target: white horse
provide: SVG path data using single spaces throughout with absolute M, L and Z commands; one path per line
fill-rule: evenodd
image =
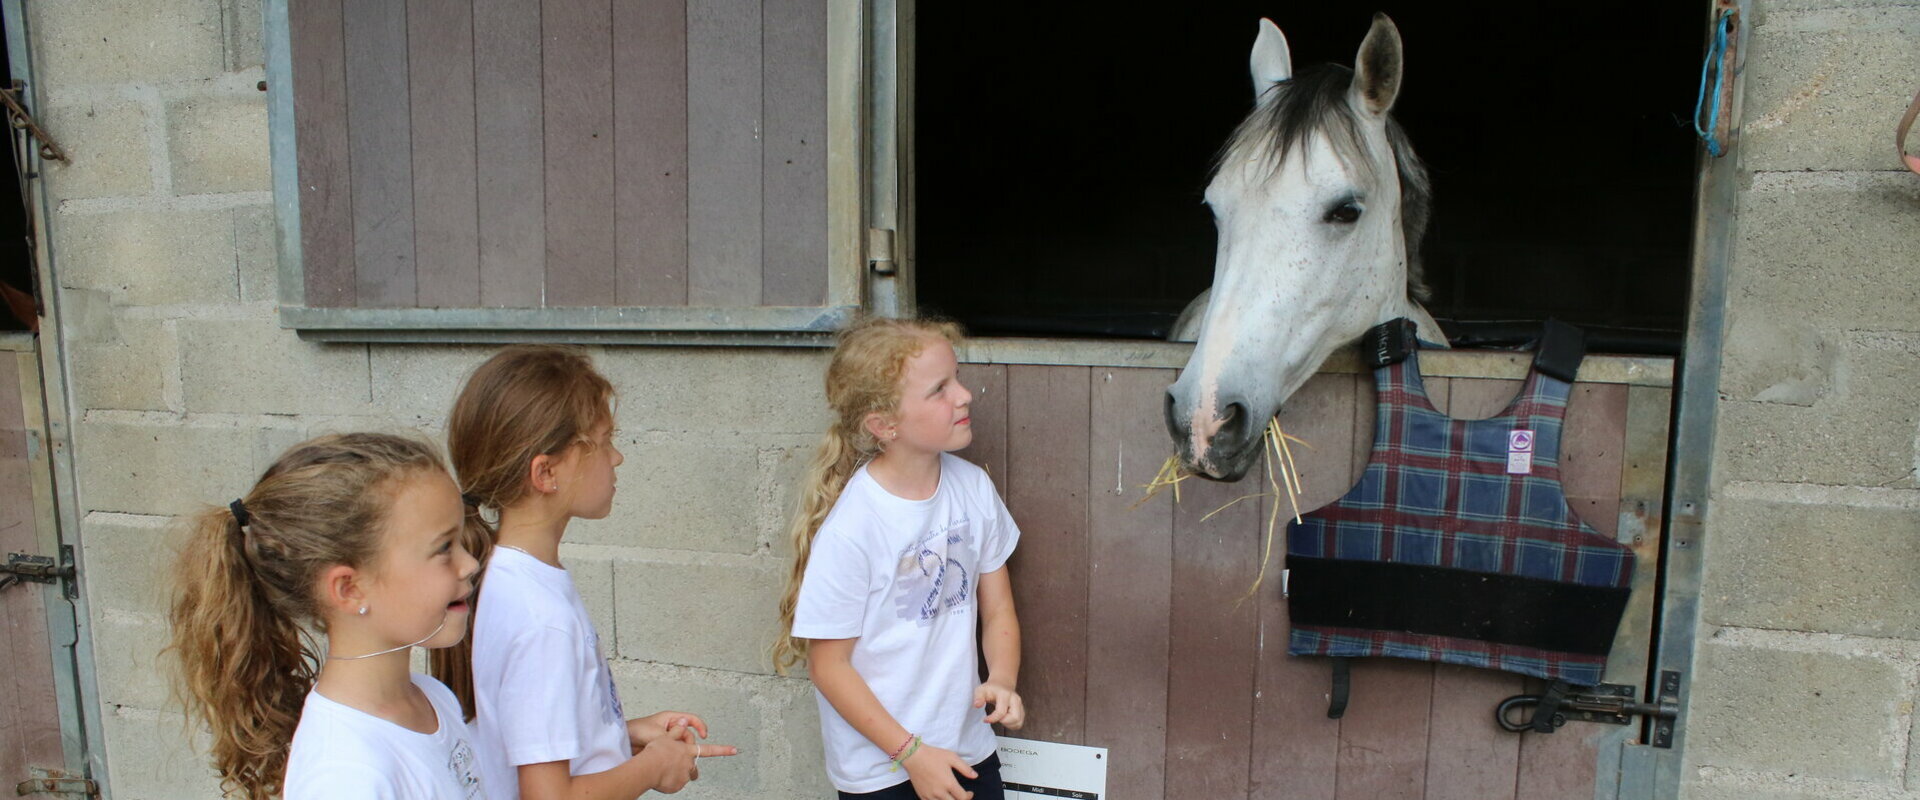
M 1431 193 L 1425 170 L 1389 113 L 1402 83 L 1402 49 L 1399 31 L 1385 15 L 1377 15 L 1359 49 L 1354 71 L 1331 64 L 1294 75 L 1285 36 L 1270 20 L 1263 19 L 1250 58 L 1256 105 L 1223 149 L 1204 197 L 1214 214 L 1218 234 L 1214 283 L 1183 312 L 1170 339 L 1198 341 L 1183 372 L 1167 393 L 1166 422 L 1186 468 L 1208 477 L 1236 481 L 1258 460 L 1266 423 L 1335 349 L 1354 341 L 1374 324 L 1400 317 L 1415 319 L 1421 339 L 1444 343 L 1444 336 L 1418 301 L 1426 295 L 1413 254 L 1426 227 Z

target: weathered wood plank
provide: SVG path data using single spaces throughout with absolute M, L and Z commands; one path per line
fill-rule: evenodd
M 824 303 L 827 283 L 826 160 L 826 31 L 827 3 L 823 0 L 767 0 L 763 3 L 765 128 L 762 175 L 764 191 L 762 302 L 768 305 L 818 305 Z
M 519 0 L 473 0 L 478 239 L 481 304 L 488 307 L 541 307 L 545 284 L 546 218 L 544 165 L 545 149 L 542 116 L 542 50 L 540 5 Z
M 1259 611 L 1258 603 L 1244 598 L 1257 573 L 1260 544 L 1254 533 L 1264 521 L 1264 504 L 1259 500 L 1242 501 L 1203 522 L 1205 515 L 1253 489 L 1245 484 L 1226 484 L 1197 479 L 1182 483 L 1182 501 L 1174 509 L 1174 550 L 1171 653 L 1168 706 L 1166 797 L 1247 797 L 1250 772 Z
M 1175 377 L 1171 369 L 1094 369 L 1092 376 L 1090 457 L 1087 471 L 1089 583 L 1085 743 L 1109 749 L 1108 795 L 1115 800 L 1160 800 L 1164 792 L 1173 556 L 1171 495 L 1141 503 L 1144 489 L 1172 450 L 1154 400 Z
M 1265 800 L 1332 800 L 1335 790 L 1339 722 L 1326 717 L 1331 671 L 1328 659 L 1287 656 L 1289 625 L 1280 572 L 1284 568 L 1285 534 L 1294 507 L 1286 500 L 1269 501 L 1268 510 L 1279 509 L 1266 582 L 1259 592 L 1258 668 L 1254 706 L 1250 797 Z M 1289 400 L 1278 419 L 1284 431 L 1305 441 L 1289 445 L 1302 486 L 1301 509 L 1309 511 L 1337 499 L 1351 487 L 1355 454 L 1349 442 L 1354 429 L 1356 382 L 1350 375 L 1321 375 L 1313 378 Z M 1243 486 L 1273 491 L 1263 470 L 1242 481 Z M 1267 517 L 1255 523 L 1264 529 Z
M 1424 798 L 1428 800 L 1501 800 L 1515 797 L 1515 779 L 1521 736 L 1501 730 L 1492 720 L 1492 712 L 1503 699 L 1521 693 L 1524 679 L 1514 674 L 1447 664 L 1435 666 L 1431 706 Z
M 959 377 L 973 395 L 971 406 L 973 439 L 970 445 L 957 453 L 985 470 L 1004 499 L 1007 492 L 1007 365 L 961 364 Z
M 47 634 L 42 585 L 29 583 L 0 592 L 0 625 L 7 633 L 5 653 L 0 655 L 0 770 L 0 775 L 29 775 L 29 766 L 58 767 L 63 764 L 49 640 Z M 40 398 L 27 396 L 21 382 L 21 364 L 32 365 L 31 357 L 16 357 L 16 353 L 0 353 L 0 553 L 17 552 L 42 553 L 43 549 L 36 526 L 23 402 L 38 402 Z
M 348 307 L 356 303 L 351 172 L 343 14 L 340 0 L 314 0 L 289 4 L 288 16 L 293 78 L 295 137 L 299 144 L 296 159 L 299 180 L 301 250 L 305 303 L 309 307 Z
M 758 0 L 689 0 L 687 44 L 688 74 L 688 303 L 698 306 L 750 306 L 762 304 L 763 224 L 761 123 L 762 115 L 762 9 Z
M 424 307 L 471 307 L 479 304 L 478 220 L 476 175 L 473 7 L 469 0 L 407 0 L 409 90 L 411 115 L 418 304 Z
M 1340 725 L 1337 798 L 1418 799 L 1424 795 L 1434 664 L 1390 658 L 1354 659 L 1350 703 Z
M 643 0 L 618 3 L 614 9 L 615 106 L 618 242 L 618 302 L 623 305 L 681 306 L 687 303 L 687 3 L 683 0 Z
M 356 296 L 357 307 L 409 307 L 417 303 L 409 91 L 408 87 L 406 5 L 385 0 L 345 0 L 343 6 L 345 39 L 347 104 Z
M 1088 570 L 1087 487 L 1090 392 L 1088 367 L 1013 366 L 1008 369 L 1006 501 L 1023 531 L 1012 565 L 1018 601 L 1039 613 L 1022 616 L 1023 657 L 1019 688 L 1029 712 L 1023 735 L 1051 742 L 1084 743 L 1086 706 Z
M 1626 444 L 1627 386 L 1616 384 L 1575 384 L 1568 402 L 1561 446 L 1561 475 L 1569 503 L 1578 518 L 1611 539 L 1617 531 L 1624 449 Z
M 611 0 L 545 0 L 542 8 L 546 223 L 546 306 L 606 306 L 616 294 L 612 22 Z

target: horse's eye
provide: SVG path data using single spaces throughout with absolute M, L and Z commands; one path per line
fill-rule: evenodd
M 1330 209 L 1324 216 L 1324 221 L 1329 223 L 1346 224 L 1351 224 L 1357 221 L 1362 213 L 1361 207 L 1352 202 L 1345 202 Z

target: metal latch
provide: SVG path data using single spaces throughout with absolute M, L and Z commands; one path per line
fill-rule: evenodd
M 58 563 L 52 557 L 18 553 L 7 553 L 5 564 L 0 566 L 0 590 L 16 584 L 29 582 L 45 584 L 53 584 L 64 580 L 69 598 L 77 597 L 77 588 L 75 582 L 77 571 L 73 557 L 72 545 L 62 545 L 62 560 Z
M 9 122 L 14 128 L 26 130 L 31 136 L 40 142 L 39 153 L 42 159 L 61 161 L 71 163 L 66 154 L 56 141 L 41 128 L 25 108 L 20 99 L 25 87 L 24 81 L 14 80 L 10 89 L 0 89 L 0 103 L 5 105 Z
M 23 796 L 46 794 L 55 795 L 76 795 L 87 798 L 96 798 L 100 795 L 96 782 L 87 779 L 66 777 L 43 777 L 19 782 L 16 786 L 16 795 Z
M 1512 732 L 1532 731 L 1550 733 L 1572 720 L 1621 725 L 1630 724 L 1635 716 L 1649 717 L 1654 723 L 1650 744 L 1665 749 L 1672 746 L 1673 725 L 1680 712 L 1679 693 L 1680 673 L 1666 670 L 1662 675 L 1660 693 L 1653 703 L 1635 701 L 1639 693 L 1636 686 L 1604 684 L 1583 691 L 1549 692 L 1542 695 L 1516 695 L 1501 702 L 1495 712 L 1496 720 L 1503 729 Z M 1512 711 L 1531 706 L 1534 710 L 1530 716 L 1516 720 Z
M 893 276 L 896 272 L 894 250 L 895 231 L 891 229 L 868 228 L 867 255 L 870 269 L 876 274 Z

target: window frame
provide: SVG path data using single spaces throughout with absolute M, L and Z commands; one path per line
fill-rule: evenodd
M 867 206 L 863 183 L 867 32 L 863 0 L 827 0 L 826 298 L 820 306 L 614 306 L 518 308 L 496 307 L 417 308 L 397 307 L 319 307 L 307 305 L 301 231 L 298 155 L 293 105 L 292 52 L 287 0 L 266 0 L 262 9 L 273 203 L 275 211 L 279 320 L 282 328 L 297 330 L 302 337 L 324 341 L 415 342 L 565 341 L 611 343 L 810 345 L 825 343 L 832 332 L 865 308 L 865 259 L 862 254 Z

